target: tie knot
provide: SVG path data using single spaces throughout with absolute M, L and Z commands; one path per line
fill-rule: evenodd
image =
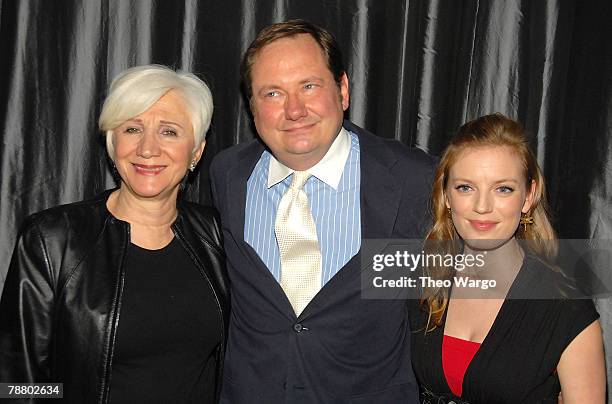
M 292 181 L 290 187 L 292 189 L 298 190 L 303 188 L 304 185 L 310 176 L 310 174 L 306 171 L 294 171 Z

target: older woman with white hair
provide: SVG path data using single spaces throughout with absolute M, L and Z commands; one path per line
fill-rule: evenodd
M 150 65 L 128 69 L 115 78 L 101 112 L 99 124 L 106 137 L 107 150 L 120 178 L 119 188 L 105 192 L 94 199 L 57 207 L 33 215 L 27 219 L 20 233 L 7 276 L 0 304 L 0 383 L 63 382 L 63 402 L 86 403 L 157 402 L 217 402 L 221 368 L 225 343 L 229 301 L 220 231 L 214 210 L 177 199 L 183 178 L 197 165 L 205 146 L 204 136 L 210 124 L 213 107 L 209 88 L 193 74 L 176 72 L 164 66 Z

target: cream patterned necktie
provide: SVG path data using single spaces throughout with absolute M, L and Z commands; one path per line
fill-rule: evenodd
M 292 183 L 280 201 L 276 216 L 275 227 L 276 238 L 279 247 L 281 267 L 281 278 L 280 283 L 288 298 L 295 312 L 298 316 L 321 288 L 321 254 L 317 237 L 316 230 L 308 199 L 303 187 L 310 176 L 309 172 L 299 171 L 294 171 Z

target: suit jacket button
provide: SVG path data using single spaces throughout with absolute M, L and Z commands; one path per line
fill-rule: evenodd
M 294 331 L 298 332 L 299 334 L 303 329 L 303 328 L 302 324 L 298 323 L 293 326 Z

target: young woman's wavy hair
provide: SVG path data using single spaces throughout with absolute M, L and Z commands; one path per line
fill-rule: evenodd
M 437 254 L 461 254 L 462 246 L 461 239 L 454 226 L 445 202 L 445 194 L 450 170 L 463 151 L 480 147 L 501 146 L 510 148 L 523 166 L 526 189 L 530 191 L 532 181 L 536 181 L 531 210 L 525 214 L 533 218 L 533 224 L 525 226 L 519 225 L 515 234 L 515 238 L 526 240 L 525 245 L 534 253 L 548 261 L 554 260 L 557 250 L 556 235 L 548 219 L 545 186 L 544 179 L 536 159 L 528 146 L 524 130 L 518 122 L 498 113 L 480 117 L 463 125 L 443 153 L 436 172 L 432 189 L 431 206 L 433 217 L 433 225 L 427 236 L 426 249 Z M 427 305 L 429 319 L 426 330 L 430 330 L 440 325 L 449 300 L 449 290 L 445 288 L 427 288 L 420 303 Z M 428 267 L 426 275 L 436 279 L 451 279 L 455 271 L 446 267 Z

